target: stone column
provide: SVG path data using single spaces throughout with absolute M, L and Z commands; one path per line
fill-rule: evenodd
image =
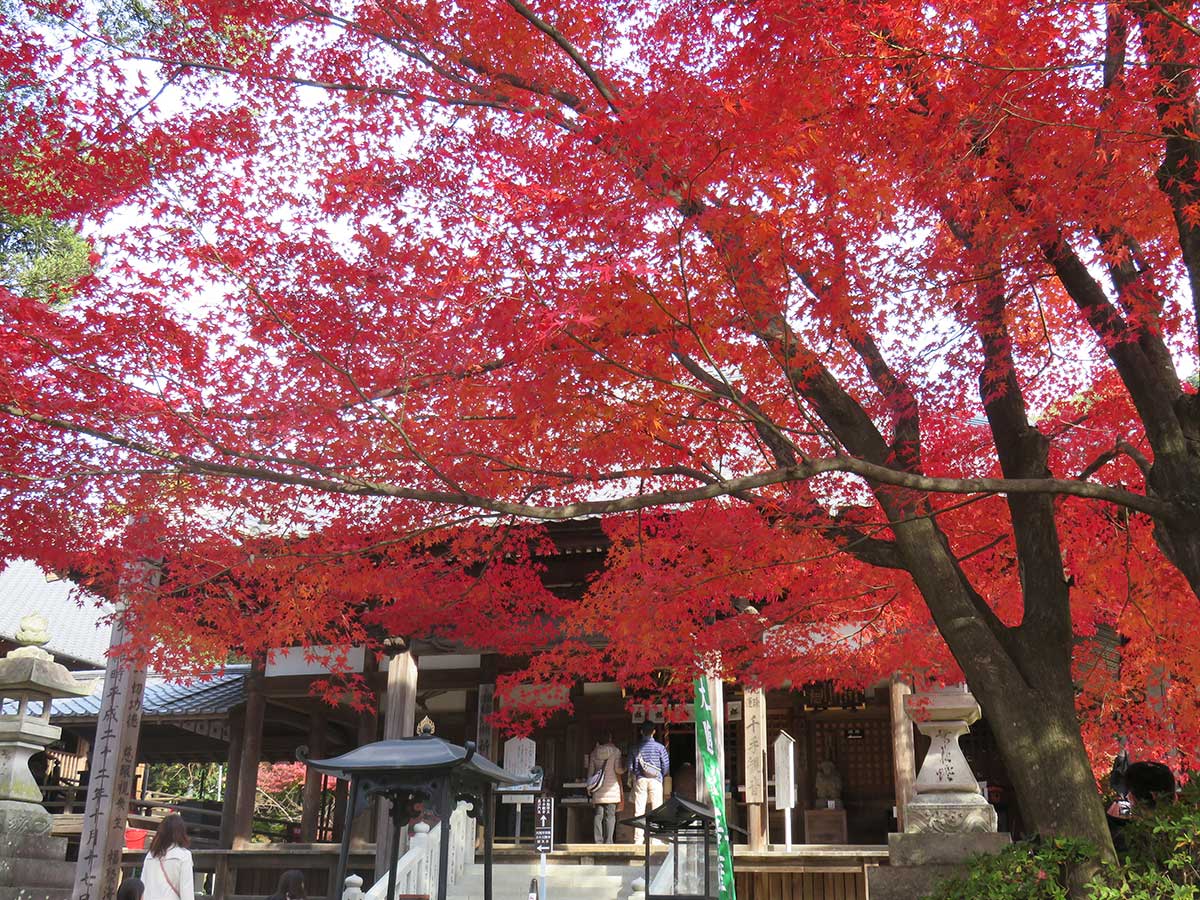
M 120 865 L 129 804 L 132 792 L 146 674 L 144 667 L 131 665 L 115 650 L 126 643 L 128 636 L 122 622 L 118 617 L 112 629 L 96 737 L 89 766 L 89 781 L 73 895 L 74 900 L 112 900 L 120 879 Z M 157 584 L 157 573 L 147 566 L 130 578 L 122 580 L 122 594 Z
M 266 699 L 264 690 L 265 666 L 262 658 L 254 661 L 246 683 L 246 703 L 242 742 L 237 779 L 237 797 L 232 838 L 232 848 L 239 849 L 249 845 L 251 841 L 254 811 L 256 806 L 258 770 L 262 756 Z
M 71 895 L 74 868 L 64 864 L 67 839 L 51 837 L 53 817 L 41 806 L 42 794 L 29 768 L 29 758 L 61 737 L 61 729 L 49 724 L 52 698 L 88 695 L 91 686 L 79 684 L 69 672 L 38 646 L 47 640 L 45 619 L 35 615 L 22 619 L 16 638 L 24 646 L 10 652 L 0 663 L 0 708 L 6 699 L 16 702 L 16 714 L 0 715 L 0 897 L 35 897 L 41 900 L 64 900 Z
M 391 655 L 388 663 L 385 707 L 383 727 L 385 740 L 414 736 L 415 728 L 416 696 L 418 672 L 417 661 L 410 649 Z M 376 854 L 375 871 L 377 880 L 386 873 L 393 825 L 387 803 L 379 800 L 376 815 Z
M 906 819 L 905 810 L 913 796 L 916 770 L 913 727 L 904 705 L 905 698 L 911 694 L 911 687 L 897 678 L 892 678 L 889 688 L 890 711 L 897 826 L 899 832 L 905 832 Z

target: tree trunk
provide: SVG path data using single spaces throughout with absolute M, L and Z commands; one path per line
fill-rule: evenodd
M 1098 859 L 1114 860 L 1115 854 L 1095 779 L 1083 744 L 1074 702 L 1074 689 L 1070 674 L 1073 643 L 1069 629 L 1048 629 L 1035 617 L 1033 627 L 1008 628 L 998 621 L 981 597 L 972 591 L 938 527 L 926 518 L 894 526 L 898 547 L 992 729 L 1027 825 L 1040 835 L 1078 838 L 1096 847 Z M 1061 599 L 1029 595 L 1029 584 L 1025 584 L 1027 617 L 1031 608 Z

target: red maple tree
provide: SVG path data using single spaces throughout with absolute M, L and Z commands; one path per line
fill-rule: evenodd
M 896 670 L 965 675 L 986 710 L 1031 826 L 1109 844 L 1076 711 L 1077 685 L 1089 743 L 1100 757 L 1121 730 L 1155 748 L 1165 739 L 1195 755 L 1194 650 L 1187 647 L 1200 581 L 1196 307 L 1200 304 L 1200 151 L 1194 71 L 1200 36 L 1188 4 L 813 3 L 505 4 L 225 0 L 114 7 L 53 1 L 4 15 L 0 208 L 80 221 L 103 258 L 65 310 L 7 293 L 0 297 L 0 476 L 4 549 L 57 567 L 110 575 L 136 555 L 166 559 L 158 590 L 134 593 L 127 612 L 142 638 L 191 657 L 298 642 L 362 640 L 371 629 L 440 634 L 517 653 L 555 643 L 533 666 L 543 680 L 616 673 L 630 682 L 713 663 L 768 684 L 824 677 L 863 681 Z M 610 567 L 578 604 L 557 599 L 537 581 L 528 533 L 511 523 L 613 513 Z M 1129 637 L 1119 678 L 1076 645 L 1102 625 Z

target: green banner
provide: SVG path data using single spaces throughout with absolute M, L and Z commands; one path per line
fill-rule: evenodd
M 704 781 L 714 810 L 718 855 L 717 880 L 720 900 L 736 900 L 733 872 L 733 862 L 725 809 L 725 788 L 719 766 L 717 740 L 713 723 L 712 707 L 706 679 L 695 679 L 695 721 L 697 741 L 701 751 Z

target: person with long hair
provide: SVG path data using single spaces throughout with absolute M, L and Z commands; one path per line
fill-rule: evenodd
M 142 877 L 145 887 L 144 900 L 195 900 L 192 856 L 188 848 L 189 840 L 185 823 L 179 814 L 173 813 L 164 818 L 153 837 L 142 868 Z
M 298 869 L 286 870 L 281 874 L 276 891 L 268 900 L 305 900 L 306 896 L 303 873 Z

